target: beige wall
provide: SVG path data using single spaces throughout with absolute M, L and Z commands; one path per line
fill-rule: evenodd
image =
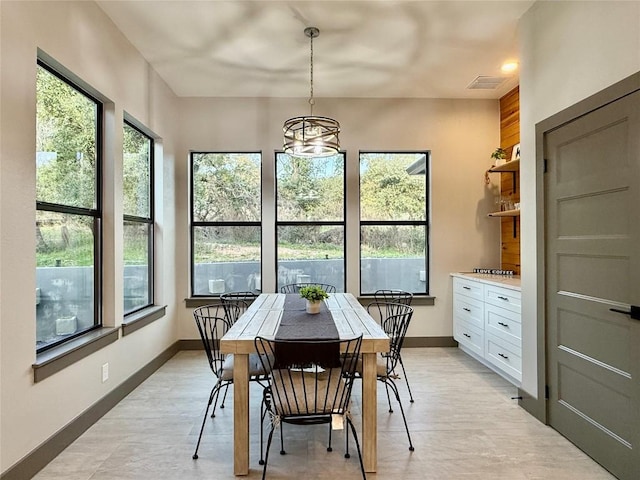
M 273 151 L 281 147 L 281 123 L 288 117 L 307 112 L 306 99 L 177 99 L 93 2 L 1 2 L 0 7 L 0 266 L 0 471 L 5 471 L 179 339 L 197 338 L 190 312 L 183 303 L 189 292 L 188 191 L 188 150 L 262 150 L 264 158 L 264 237 L 266 241 L 263 277 L 265 290 L 274 288 L 273 227 Z M 122 229 L 120 222 L 122 116 L 125 111 L 159 136 L 157 200 L 158 238 L 157 303 L 168 305 L 165 317 L 35 385 L 31 366 L 35 359 L 35 324 L 34 299 L 35 277 L 35 72 L 38 47 L 96 90 L 107 100 L 105 183 L 105 325 L 121 324 Z M 484 100 L 318 99 L 316 112 L 337 117 L 343 126 L 342 143 L 348 158 L 348 291 L 358 292 L 357 150 L 431 149 L 431 294 L 436 297 L 436 306 L 418 308 L 409 336 L 452 336 L 450 272 L 499 265 L 499 223 L 484 214 L 493 209 L 493 190 L 484 184 L 484 173 L 490 162 L 488 156 L 499 143 L 498 102 Z M 101 364 L 110 363 L 110 379 L 101 384 Z
M 315 114 L 333 116 L 341 122 L 341 146 L 347 157 L 347 292 L 359 293 L 358 166 L 358 150 L 392 151 L 418 149 L 431 151 L 431 202 L 432 219 L 430 245 L 431 258 L 430 267 L 431 284 L 430 293 L 436 297 L 436 305 L 431 307 L 418 307 L 409 331 L 409 336 L 452 336 L 451 309 L 451 282 L 448 273 L 483 266 L 499 268 L 499 221 L 485 216 L 493 207 L 493 190 L 484 184 L 484 173 L 490 164 L 489 154 L 499 143 L 499 101 L 412 99 L 323 99 L 316 99 Z M 219 99 L 191 98 L 181 100 L 180 154 L 175 169 L 184 172 L 188 170 L 188 150 L 219 150 L 262 151 L 264 177 L 263 202 L 263 289 L 270 292 L 275 290 L 274 204 L 274 151 L 282 147 L 282 124 L 287 118 L 308 112 L 305 99 Z M 180 174 L 177 196 L 178 254 L 187 265 L 188 260 L 188 206 L 187 183 Z M 181 317 L 180 335 L 194 339 L 196 335 L 192 320 L 186 314 Z M 183 269 L 177 276 L 177 288 L 185 297 L 189 289 L 188 269 Z
M 0 409 L 0 468 L 3 472 L 126 379 L 177 340 L 175 287 L 174 237 L 173 127 L 176 98 L 93 2 L 4 2 L 0 3 L 1 90 L 0 195 L 1 266 L 0 273 L 0 370 L 1 378 Z M 128 336 L 37 384 L 33 383 L 32 364 L 35 360 L 35 235 L 35 78 L 38 47 L 94 88 L 106 98 L 105 221 L 104 324 L 120 325 L 122 316 L 122 294 L 122 236 L 120 195 L 122 155 L 121 151 L 123 110 L 163 138 L 158 148 L 165 151 L 160 158 L 158 212 L 160 251 L 158 255 L 158 302 L 168 305 L 166 317 Z M 110 379 L 101 384 L 101 365 L 110 363 Z
M 538 300 L 542 285 L 540 256 L 535 254 L 540 250 L 539 238 L 544 233 L 536 228 L 536 222 L 542 211 L 542 202 L 539 196 L 541 179 L 540 166 L 535 163 L 535 124 L 620 80 L 640 70 L 640 1 L 625 2 L 603 1 L 568 2 L 537 2 L 522 18 L 520 23 L 521 65 L 520 92 L 521 115 L 521 207 L 523 323 L 523 389 L 534 396 L 538 397 L 537 354 L 537 318 L 544 313 Z

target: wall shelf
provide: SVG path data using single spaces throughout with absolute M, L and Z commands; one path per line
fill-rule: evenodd
M 507 162 L 499 166 L 494 166 L 489 169 L 490 174 L 491 173 L 515 172 L 519 171 L 520 165 L 520 158 Z
M 488 214 L 488 217 L 516 217 L 520 216 L 520 210 L 518 209 L 513 209 L 515 210 L 511 210 L 492 212 Z

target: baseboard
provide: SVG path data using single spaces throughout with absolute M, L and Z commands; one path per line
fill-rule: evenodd
M 13 466 L 0 475 L 0 480 L 21 480 L 30 479 L 43 468 L 104 415 L 152 374 L 181 349 L 181 342 L 177 341 L 172 345 L 89 408 Z
M 403 344 L 403 348 L 432 347 L 457 347 L 458 343 L 451 337 L 405 337 Z

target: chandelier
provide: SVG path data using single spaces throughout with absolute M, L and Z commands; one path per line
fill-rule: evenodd
M 330 156 L 338 154 L 340 148 L 338 135 L 340 131 L 340 124 L 332 118 L 313 115 L 313 107 L 315 102 L 313 96 L 313 39 L 319 36 L 319 30 L 314 27 L 307 27 L 304 31 L 305 35 L 310 38 L 310 115 L 294 117 L 286 120 L 283 127 L 284 137 L 284 152 L 295 157 L 305 157 L 309 158 Z

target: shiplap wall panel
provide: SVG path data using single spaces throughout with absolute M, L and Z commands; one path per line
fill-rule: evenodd
M 520 142 L 519 95 L 519 87 L 516 87 L 500 99 L 500 147 L 506 150 L 508 159 L 510 159 L 513 147 Z M 513 270 L 516 274 L 520 274 L 520 217 L 501 218 L 501 268 L 505 270 Z M 501 174 L 501 189 L 502 195 L 510 195 L 514 202 L 520 202 L 519 171 L 514 174 L 508 173 Z

